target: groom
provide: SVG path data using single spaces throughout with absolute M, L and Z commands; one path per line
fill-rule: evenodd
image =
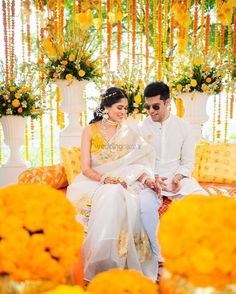
M 154 82 L 147 85 L 144 90 L 145 102 L 144 106 L 149 115 L 145 120 L 138 125 L 138 131 L 141 136 L 154 147 L 155 155 L 155 173 L 157 183 L 161 185 L 162 191 L 161 195 L 166 196 L 172 199 L 179 199 L 189 194 L 207 194 L 197 182 L 191 177 L 194 166 L 194 152 L 195 146 L 191 127 L 189 123 L 171 114 L 169 109 L 171 103 L 169 87 L 164 82 Z M 155 192 L 149 189 L 144 189 L 141 193 L 140 197 L 141 207 L 141 215 L 144 227 L 147 232 L 151 245 L 153 251 L 159 261 L 161 260 L 156 234 L 159 222 L 158 208 L 162 205 L 162 200 Z

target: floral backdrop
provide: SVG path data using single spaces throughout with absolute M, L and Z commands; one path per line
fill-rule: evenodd
M 59 132 L 67 122 L 67 118 L 60 110 L 60 94 L 52 81 L 59 77 L 71 81 L 75 79 L 89 79 L 97 84 L 90 83 L 86 92 L 87 113 L 83 113 L 80 119 L 83 125 L 89 117 L 99 92 L 107 85 L 116 83 L 125 88 L 130 99 L 129 109 L 130 113 L 142 112 L 143 99 L 142 94 L 143 86 L 149 81 L 161 79 L 168 83 L 172 90 L 173 103 L 172 112 L 181 113 L 181 106 L 177 98 L 180 92 L 189 92 L 197 90 L 211 94 L 208 105 L 210 117 L 203 129 L 204 138 L 211 141 L 235 141 L 235 124 L 233 119 L 235 114 L 235 96 L 236 24 L 235 1 L 191 0 L 178 1 L 126 0 L 95 0 L 61 1 L 41 0 L 27 1 L 1 0 L 2 7 L 0 17 L 1 44 L 0 57 L 3 61 L 1 72 L 1 87 L 18 85 L 18 81 L 14 80 L 14 72 L 17 66 L 15 55 L 20 63 L 30 63 L 34 68 L 30 74 L 22 70 L 22 77 L 30 77 L 35 70 L 36 82 L 29 84 L 42 109 L 36 121 L 29 118 L 25 133 L 26 145 L 22 152 L 31 165 L 48 165 L 59 161 Z M 26 110 L 24 101 L 17 98 L 11 102 L 11 109 L 20 115 Z M 3 135 L 0 128 L 0 163 L 4 163 L 8 150 L 3 143 Z M 27 94 L 24 88 L 22 93 L 13 93 L 22 97 Z M 1 89 L 0 98 L 4 99 L 5 94 Z

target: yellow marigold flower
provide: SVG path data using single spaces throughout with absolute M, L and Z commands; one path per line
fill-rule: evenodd
M 178 84 L 176 88 L 178 90 L 176 91 L 181 91 L 183 87 L 181 84 Z
M 211 78 L 209 76 L 207 79 L 206 77 L 206 82 L 209 83 L 211 82 Z
M 209 90 L 209 87 L 205 84 L 204 83 L 201 87 L 202 91 L 205 92 Z
M 195 79 L 191 79 L 191 85 L 192 87 L 196 87 L 197 85 L 197 81 Z
M 78 16 L 78 23 L 80 27 L 83 31 L 84 28 L 85 30 L 89 28 L 89 27 L 93 25 L 93 20 L 92 13 L 90 9 L 89 9 L 84 13 L 79 13 Z
M 208 197 L 200 195 L 187 196 L 181 203 L 177 202 L 172 203 L 171 207 L 163 217 L 159 228 L 158 237 L 161 246 L 166 268 L 172 275 L 172 281 L 174 281 L 175 277 L 184 278 L 189 282 L 199 287 L 210 287 L 223 288 L 229 284 L 235 283 L 236 269 L 235 267 L 236 255 L 232 253 L 236 251 L 236 239 L 235 235 L 236 227 L 236 218 L 234 217 L 236 209 L 236 200 L 222 196 Z M 175 241 L 175 246 L 170 245 Z M 211 217 L 214 212 L 214 218 Z
M 30 99 L 34 99 L 35 97 L 34 93 L 33 95 L 32 93 L 29 97 Z
M 75 60 L 75 56 L 72 52 L 69 56 L 69 61 L 73 62 Z
M 32 280 L 50 280 L 55 283 L 64 283 L 75 262 L 79 258 L 83 240 L 84 231 L 82 226 L 75 221 L 75 210 L 62 193 L 46 185 L 30 184 L 19 184 L 6 187 L 0 190 L 0 212 L 1 234 L 5 238 L 0 238 L 1 257 L 0 272 L 6 272 L 10 273 L 10 278 L 17 281 Z M 51 253 L 47 252 L 49 247 Z
M 71 81 L 73 79 L 73 75 L 71 74 L 67 74 L 66 76 L 66 80 Z
M 144 88 L 144 84 L 142 80 L 140 80 L 139 79 L 138 84 L 141 90 L 142 89 Z
M 84 289 L 78 286 L 61 285 L 60 285 L 58 286 L 54 289 L 50 291 L 43 293 L 44 294 L 87 294 L 85 293 L 89 294 L 89 293 L 83 290 Z
M 123 294 L 128 293 L 133 294 L 137 293 L 142 294 L 157 294 L 157 287 L 155 283 L 140 273 L 134 270 L 111 269 L 111 270 L 98 274 L 95 277 L 88 286 L 87 290 L 95 294 L 104 294 L 102 293 L 111 294 Z
M 209 71 L 211 71 L 211 67 L 207 65 L 208 66 L 203 67 L 203 71 L 211 72 Z
M 68 62 L 67 60 L 63 60 L 62 59 L 61 64 L 65 66 L 66 64 L 67 66 Z
M 18 99 L 14 99 L 12 102 L 13 107 L 15 107 L 15 108 L 20 106 L 20 103 Z
M 200 66 L 201 64 L 201 60 L 199 59 L 195 59 L 193 63 L 195 66 Z
M 16 93 L 15 96 L 15 98 L 19 99 L 21 96 L 21 94 L 20 93 Z
M 79 70 L 78 73 L 79 76 L 82 77 L 85 75 L 85 71 L 83 70 Z
M 108 20 L 110 23 L 114 23 L 116 21 L 115 18 L 115 14 L 114 13 L 110 11 L 110 12 L 107 13 L 108 19 Z
M 21 107 L 17 109 L 18 114 L 19 113 L 22 113 L 23 109 Z
M 134 99 L 135 103 L 140 104 L 142 100 L 141 95 L 139 94 L 135 96 Z
M 16 89 L 16 87 L 12 86 L 10 88 L 10 92 L 14 92 Z

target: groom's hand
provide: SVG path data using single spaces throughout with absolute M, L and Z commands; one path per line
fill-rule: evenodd
M 158 197 L 161 197 L 162 196 L 161 193 L 162 190 L 160 185 L 157 181 L 156 183 L 156 179 L 148 178 L 145 181 L 145 185 L 156 192 Z
M 181 187 L 181 183 L 180 182 L 184 177 L 184 176 L 180 174 L 176 174 L 174 178 L 172 180 L 172 193 L 176 194 L 180 191 Z
M 159 175 L 155 175 L 155 179 L 157 184 L 160 185 L 161 189 L 164 191 L 170 192 L 170 191 L 167 187 L 166 180 L 169 178 L 165 177 L 160 177 Z

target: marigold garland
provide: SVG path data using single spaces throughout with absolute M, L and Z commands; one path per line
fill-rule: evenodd
M 166 268 L 172 275 L 183 277 L 197 286 L 206 287 L 210 286 L 218 288 L 223 288 L 228 285 L 235 283 L 236 270 L 235 266 L 236 260 L 236 220 L 235 216 L 236 206 L 236 200 L 222 196 L 213 196 L 209 197 L 198 195 L 185 197 L 182 201 L 175 201 L 163 217 L 160 226 L 158 235 L 161 246 Z
M 8 275 L 12 279 L 16 281 L 33 280 L 49 280 L 62 283 L 66 281 L 67 276 L 80 253 L 83 240 L 84 232 L 83 227 L 75 221 L 75 211 L 62 192 L 60 192 L 48 186 L 35 184 L 19 184 L 0 189 L 0 274 Z
M 137 293 L 142 294 L 157 294 L 157 287 L 155 283 L 147 278 L 137 271 L 131 270 L 112 269 L 106 272 L 101 273 L 96 276 L 88 286 L 87 290 L 95 294 L 115 294 L 113 293 L 120 294 L 124 294 L 128 293 L 133 294 Z
M 147 73 L 149 69 L 149 23 L 150 19 L 149 10 L 149 0 L 146 0 L 145 7 L 145 37 L 146 35 L 145 44 L 145 69 Z

